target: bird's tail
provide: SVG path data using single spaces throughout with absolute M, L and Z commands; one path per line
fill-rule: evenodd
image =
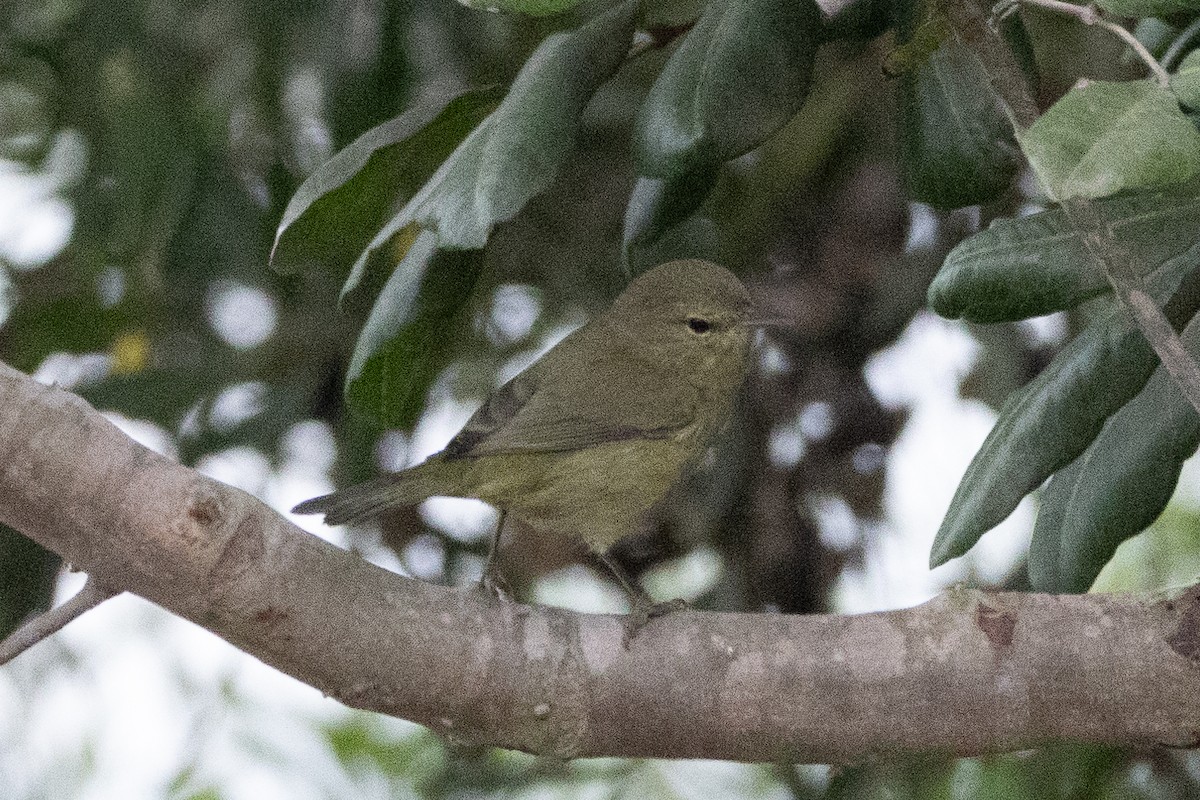
M 293 508 L 291 513 L 302 514 L 324 513 L 325 524 L 332 525 L 355 523 L 373 516 L 388 508 L 415 505 L 432 496 L 456 494 L 453 470 L 445 470 L 445 463 L 438 461 L 429 461 L 415 467 L 304 501 Z

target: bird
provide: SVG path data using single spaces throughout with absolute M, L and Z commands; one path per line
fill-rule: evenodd
M 647 514 L 704 452 L 729 415 L 738 389 L 747 372 L 756 323 L 749 291 L 733 273 L 718 264 L 694 259 L 663 263 L 635 277 L 609 307 L 555 345 L 540 358 L 492 393 L 443 449 L 418 465 L 300 503 L 293 514 L 323 513 L 326 525 L 357 523 L 391 507 L 415 505 L 432 496 L 476 497 L 501 511 L 480 584 L 503 597 L 506 589 L 495 560 L 506 521 L 517 521 L 539 535 L 566 536 L 582 541 L 615 576 L 629 598 L 632 611 L 645 620 L 682 606 L 682 600 L 656 604 L 607 553 L 616 542 L 639 529 Z

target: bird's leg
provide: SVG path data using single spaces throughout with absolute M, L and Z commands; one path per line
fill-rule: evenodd
M 626 648 L 644 626 L 653 619 L 688 607 L 685 600 L 677 598 L 670 601 L 656 603 L 625 571 L 608 553 L 597 552 L 596 557 L 618 581 L 626 593 L 630 603 L 631 609 L 626 622 L 626 631 L 624 641 Z
M 646 593 L 615 559 L 606 553 L 598 552 L 594 554 L 597 559 L 617 580 L 628 597 L 632 609 L 648 608 L 654 605 L 652 598 Z
M 484 569 L 479 581 L 479 587 L 487 593 L 494 596 L 503 601 L 512 600 L 512 594 L 507 582 L 498 567 L 497 560 L 500 542 L 507 513 L 502 509 L 493 535 Z

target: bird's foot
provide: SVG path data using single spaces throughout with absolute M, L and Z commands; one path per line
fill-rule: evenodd
M 636 603 L 624 620 L 625 630 L 623 640 L 624 649 L 628 649 L 633 640 L 645 626 L 649 624 L 652 620 L 679 611 L 686 610 L 690 607 L 687 602 L 679 597 L 669 601 L 654 603 L 647 599 Z

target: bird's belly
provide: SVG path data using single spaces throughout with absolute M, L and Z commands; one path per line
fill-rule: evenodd
M 622 537 L 635 531 L 644 514 L 665 495 L 678 478 L 688 459 L 689 449 L 680 442 L 669 440 L 643 440 L 611 443 L 573 452 L 538 454 L 518 457 L 522 464 L 509 464 L 527 478 L 518 489 L 505 480 L 497 480 L 493 486 L 481 486 L 480 497 L 506 510 L 515 518 L 537 530 L 580 537 L 594 550 L 604 551 Z

